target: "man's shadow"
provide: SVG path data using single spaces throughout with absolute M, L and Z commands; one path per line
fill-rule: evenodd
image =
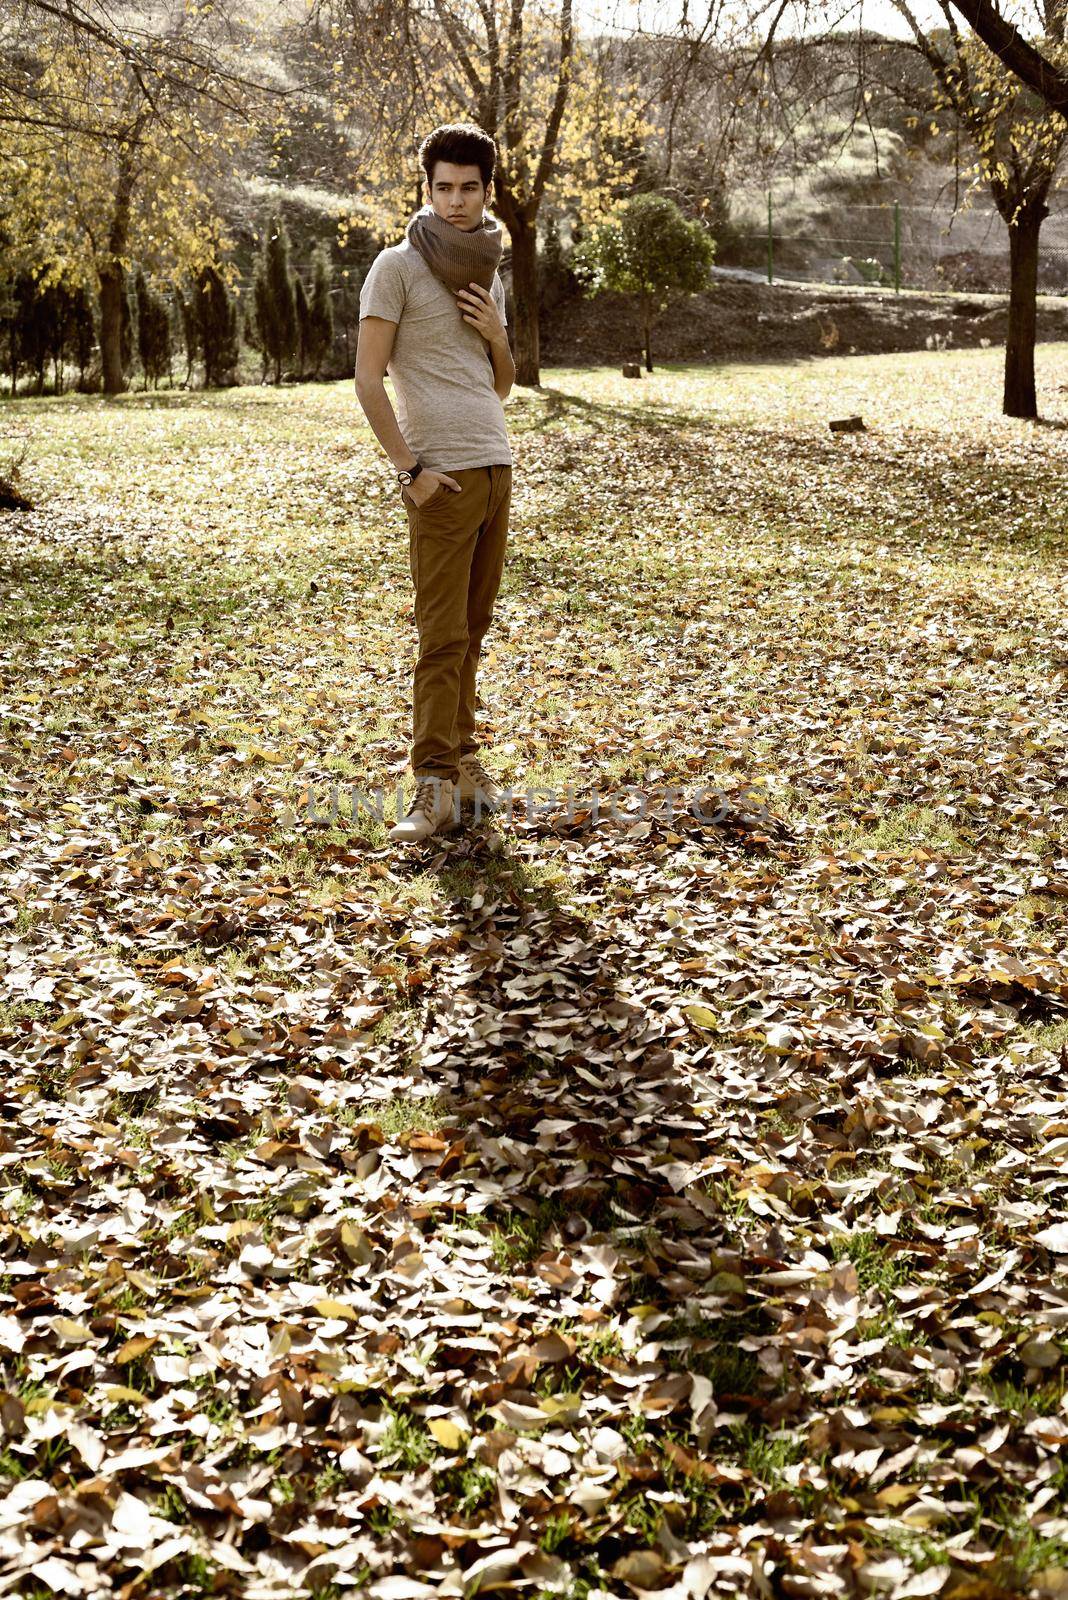
M 409 871 L 434 878 L 456 950 L 439 964 L 411 1064 L 437 1087 L 438 1132 L 447 1149 L 440 1175 L 427 1173 L 449 1225 L 484 1241 L 542 1327 L 566 1320 L 562 1307 L 587 1296 L 591 1330 L 642 1305 L 647 1335 L 643 1359 L 676 1374 L 680 1392 L 694 1377 L 711 1384 L 710 1394 L 764 1428 L 783 1416 L 783 1391 L 757 1364 L 760 1340 L 769 1336 L 768 1315 L 745 1296 L 735 1217 L 726 1214 L 715 1182 L 690 1171 L 716 1147 L 695 1107 L 700 1076 L 687 1071 L 693 1040 L 667 1018 L 668 996 L 651 1004 L 639 991 L 656 973 L 646 971 L 641 947 L 625 955 L 619 926 L 603 918 L 591 896 L 568 894 L 534 871 L 530 846 L 595 843 L 589 826 L 556 814 L 509 831 L 493 816 L 427 842 L 424 859 Z M 730 808 L 717 824 L 692 820 L 710 856 L 721 852 L 725 834 L 761 853 L 788 847 L 769 822 Z M 508 1400 L 537 1407 L 583 1350 L 507 1388 Z M 723 1305 L 712 1319 L 694 1305 L 718 1273 Z M 697 1272 L 688 1240 L 713 1240 Z M 636 1355 L 619 1350 L 607 1357 L 628 1372 Z

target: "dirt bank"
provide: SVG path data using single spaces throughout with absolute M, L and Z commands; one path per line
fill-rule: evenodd
M 723 276 L 710 290 L 675 304 L 653 324 L 653 361 L 780 359 L 807 356 L 877 353 L 947 347 L 996 345 L 1004 342 L 1007 326 L 1007 296 L 999 295 L 928 294 L 867 289 L 763 282 Z M 542 358 L 546 363 L 560 365 L 614 364 L 640 358 L 640 323 L 633 297 L 606 294 L 590 300 L 574 296 L 543 314 L 541 329 Z M 1038 332 L 1039 340 L 1068 340 L 1068 298 L 1039 297 Z

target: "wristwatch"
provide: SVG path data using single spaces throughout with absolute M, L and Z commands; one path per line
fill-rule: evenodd
M 411 484 L 418 475 L 422 472 L 423 468 L 422 464 L 418 460 L 412 469 L 406 469 L 398 471 L 396 475 L 399 483 L 403 486 L 407 486 Z

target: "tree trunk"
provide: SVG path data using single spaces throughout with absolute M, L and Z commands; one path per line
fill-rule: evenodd
M 644 347 L 646 370 L 650 373 L 654 372 L 651 354 L 651 308 L 647 296 L 642 296 L 642 316 L 644 340 Z
M 1006 415 L 1030 419 L 1038 418 L 1035 377 L 1036 305 L 1039 236 L 1043 219 L 1048 213 L 1043 202 L 1021 207 L 1013 224 L 1009 225 L 1010 265 L 1010 291 L 1008 332 L 1005 355 L 1003 411 Z
M 514 337 L 516 384 L 540 387 L 540 355 L 536 239 L 536 225 L 517 212 L 513 212 L 514 221 L 507 221 L 511 240 L 512 280 L 515 320 Z

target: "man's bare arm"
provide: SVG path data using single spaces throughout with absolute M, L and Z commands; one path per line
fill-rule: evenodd
M 494 374 L 494 390 L 503 402 L 510 392 L 515 378 L 516 369 L 509 345 L 506 332 L 502 332 L 501 336 L 490 343 L 490 350 Z
M 417 463 L 417 458 L 404 438 L 384 384 L 386 370 L 392 350 L 397 324 L 387 319 L 368 316 L 360 320 L 355 375 L 356 393 L 367 420 L 380 444 L 398 471 L 413 468 Z M 440 482 L 459 492 L 461 485 L 448 475 L 428 468 L 422 471 L 409 487 L 408 492 L 417 505 L 423 504 Z
M 397 324 L 386 319 L 370 316 L 360 320 L 355 373 L 356 393 L 367 420 L 380 444 L 398 470 L 413 468 L 417 458 L 405 441 L 384 384 L 386 370 L 392 351 Z

